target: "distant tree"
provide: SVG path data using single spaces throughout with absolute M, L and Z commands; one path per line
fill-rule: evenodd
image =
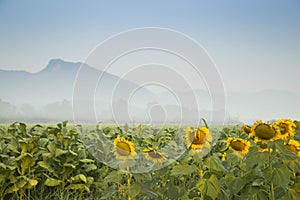
M 63 101 L 53 103 L 45 105 L 44 108 L 44 118 L 54 120 L 70 120 L 72 117 L 72 107 L 71 102 L 67 100 L 63 100 Z
M 28 103 L 24 103 L 26 104 L 22 104 L 20 110 L 22 115 L 26 117 L 24 118 L 32 118 L 36 117 L 37 112 L 34 106 Z
M 16 115 L 16 107 L 12 105 L 8 102 L 6 102 L 1 99 L 0 100 L 0 118 L 3 119 L 10 119 L 15 117 Z

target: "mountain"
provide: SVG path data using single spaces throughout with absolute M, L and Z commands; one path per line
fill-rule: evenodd
M 36 73 L 32 73 L 21 71 L 8 71 L 0 70 L 0 88 L 1 92 L 0 97 L 1 98 L 13 104 L 18 105 L 29 103 L 35 105 L 42 105 L 59 101 L 64 99 L 71 100 L 73 93 L 73 89 L 76 78 L 76 75 L 80 67 L 88 71 L 92 77 L 99 78 L 95 76 L 103 73 L 102 85 L 105 85 L 105 90 L 101 91 L 103 96 L 105 96 L 107 92 L 113 89 L 112 87 L 120 80 L 120 84 L 125 88 L 135 88 L 136 85 L 126 80 L 122 80 L 118 77 L 109 73 L 100 71 L 87 65 L 77 62 L 78 63 L 66 62 L 60 59 L 52 59 L 44 69 Z
M 235 121 L 251 122 L 257 119 L 269 120 L 283 117 L 297 119 L 300 115 L 299 106 L 300 108 L 300 96 L 286 91 L 274 90 L 265 90 L 254 92 L 226 92 L 226 97 L 225 108 L 222 110 L 214 110 L 210 93 L 204 90 L 193 90 L 183 91 L 163 92 L 155 94 L 143 87 L 128 80 L 124 80 L 115 75 L 100 70 L 79 62 L 67 62 L 60 59 L 54 59 L 49 61 L 48 65 L 43 69 L 36 73 L 31 73 L 23 71 L 10 71 L 0 70 L 0 121 L 3 122 L 19 120 L 33 122 L 45 122 L 63 120 L 73 120 L 73 113 L 77 122 L 95 122 L 95 120 L 105 122 L 118 122 L 123 123 L 133 121 L 137 122 L 174 123 L 182 122 L 187 123 L 195 123 L 199 122 L 199 118 L 203 117 L 210 121 L 213 116 L 219 116 L 218 120 L 214 119 L 214 123 L 221 123 L 224 115 L 226 112 L 226 124 Z

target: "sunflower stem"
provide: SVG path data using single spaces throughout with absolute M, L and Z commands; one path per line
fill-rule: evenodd
M 202 120 L 203 122 L 204 123 L 206 128 L 208 129 L 209 128 L 205 119 L 203 118 L 200 119 L 200 124 Z
M 239 167 L 240 171 L 240 175 L 241 177 L 244 176 L 243 170 L 241 168 L 242 162 L 243 164 L 242 159 L 240 159 Z
M 127 170 L 129 177 L 127 180 L 128 188 L 128 200 L 131 200 L 130 192 L 129 192 L 131 181 L 131 173 L 129 171 L 129 167 L 127 167 Z
M 274 187 L 273 183 L 270 179 L 270 188 L 271 192 L 270 190 L 271 196 L 271 200 L 275 200 Z M 271 148 L 268 147 L 269 155 L 269 167 L 272 174 L 273 169 L 272 162 L 273 160 L 271 158 Z

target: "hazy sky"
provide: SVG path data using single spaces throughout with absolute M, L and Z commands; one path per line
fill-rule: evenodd
M 110 36 L 129 29 L 144 27 L 157 27 L 170 28 L 186 34 L 198 41 L 208 52 L 217 65 L 223 78 L 225 87 L 228 91 L 255 91 L 265 89 L 274 89 L 285 90 L 300 94 L 299 86 L 300 64 L 300 1 L 296 0 L 285 1 L 281 0 L 223 1 L 128 1 L 68 1 L 52 0 L 45 1 L 31 0 L 26 1 L 8 0 L 0 0 L 0 69 L 20 69 L 35 72 L 45 67 L 50 59 L 55 58 L 76 62 L 85 60 L 91 50 L 102 41 Z

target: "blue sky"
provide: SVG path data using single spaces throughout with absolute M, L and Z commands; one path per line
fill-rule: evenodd
M 83 61 L 92 49 L 106 38 L 119 32 L 134 28 L 147 27 L 157 27 L 170 28 L 186 34 L 193 38 L 203 45 L 217 65 L 223 78 L 225 87 L 228 91 L 256 91 L 266 89 L 274 89 L 285 90 L 299 94 L 300 54 L 300 1 L 295 0 L 281 1 L 277 0 L 229 1 L 85 1 L 66 1 L 52 0 L 46 1 L 30 0 L 26 1 L 8 0 L 0 0 L 0 69 L 20 69 L 35 72 L 40 70 L 47 65 L 48 61 L 53 58 L 61 58 L 68 61 Z

